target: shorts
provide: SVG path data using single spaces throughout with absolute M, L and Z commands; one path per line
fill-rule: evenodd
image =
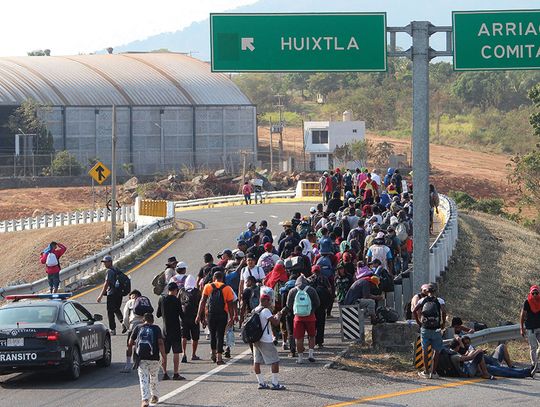
M 306 332 L 307 332 L 308 337 L 314 337 L 316 334 L 316 321 L 304 321 L 295 319 L 293 323 L 293 335 L 295 339 L 299 340 L 303 339 Z
M 254 352 L 254 363 L 261 364 L 270 365 L 279 362 L 279 355 L 277 349 L 273 343 L 263 342 L 260 341 L 253 344 Z
M 164 340 L 165 350 L 166 354 L 170 353 L 171 349 L 174 354 L 182 353 L 181 339 L 180 336 L 168 337 L 166 336 Z
M 48 274 L 48 279 L 49 287 L 52 288 L 58 289 L 58 288 L 60 284 L 60 280 L 59 273 L 56 273 L 52 274 Z
M 182 338 L 189 340 L 198 341 L 200 338 L 200 325 L 196 323 L 193 321 L 182 321 Z
M 421 328 L 421 338 L 422 348 L 425 349 L 431 344 L 432 348 L 435 352 L 440 352 L 443 347 L 443 343 L 441 331 L 432 329 Z

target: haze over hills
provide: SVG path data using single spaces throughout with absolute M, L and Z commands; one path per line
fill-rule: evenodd
M 427 20 L 436 25 L 451 25 L 451 11 L 456 10 L 466 10 L 525 9 L 540 8 L 540 0 L 459 0 L 450 1 L 436 0 L 414 0 L 410 1 L 380 0 L 376 2 L 372 0 L 334 0 L 330 2 L 326 0 L 297 0 L 293 2 L 289 0 L 259 0 L 251 5 L 240 7 L 229 11 L 240 13 L 275 12 L 336 12 L 387 11 L 387 22 L 389 26 L 401 26 L 406 25 L 411 21 Z M 195 57 L 205 61 L 210 60 L 209 20 L 194 22 L 189 26 L 175 32 L 164 33 L 114 47 L 115 52 L 140 51 L 150 51 L 164 48 L 171 51 L 191 53 Z M 407 35 L 398 36 L 397 42 L 399 46 L 407 49 L 410 45 L 410 40 Z M 431 46 L 442 48 L 444 43 L 444 37 L 440 36 L 435 36 Z

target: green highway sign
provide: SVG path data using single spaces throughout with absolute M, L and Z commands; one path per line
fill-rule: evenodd
M 526 69 L 540 69 L 540 10 L 515 10 L 511 11 L 475 11 L 453 12 L 453 34 L 454 70 L 503 70 Z
M 211 56 L 212 72 L 273 72 L 322 71 L 386 71 L 386 13 L 326 13 L 308 14 L 210 14 L 211 32 Z

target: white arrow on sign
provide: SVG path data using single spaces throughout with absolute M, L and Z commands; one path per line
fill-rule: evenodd
M 253 46 L 254 38 L 241 38 L 241 47 L 242 51 L 244 51 L 248 49 L 251 51 L 254 51 L 255 49 L 254 44 Z

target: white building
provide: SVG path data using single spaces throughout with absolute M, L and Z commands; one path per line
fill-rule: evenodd
M 336 122 L 324 121 L 312 121 L 304 123 L 304 142 L 306 155 L 309 154 L 310 162 L 310 169 L 317 171 L 324 171 L 333 168 L 337 164 L 348 164 L 346 163 L 335 163 L 333 154 L 337 146 L 341 146 L 348 143 L 365 139 L 365 121 L 350 121 L 350 112 L 343 112 L 343 121 Z

